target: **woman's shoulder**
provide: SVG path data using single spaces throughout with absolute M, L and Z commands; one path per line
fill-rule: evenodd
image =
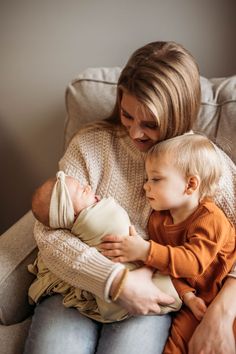
M 72 140 L 77 137 L 92 135 L 110 136 L 114 136 L 116 135 L 122 130 L 120 125 L 115 125 L 110 123 L 105 120 L 99 120 L 101 121 L 96 121 L 85 125 L 80 128 L 75 134 L 72 139 Z
M 121 143 L 120 134 L 121 128 L 114 126 L 101 122 L 97 122 L 92 124 L 87 125 L 79 129 L 73 137 L 65 151 L 60 163 L 67 160 L 74 163 L 72 164 L 77 165 L 83 161 L 92 161 L 96 160 L 96 157 L 103 162 L 108 153 L 111 157 L 112 156 L 120 151 L 121 147 Z

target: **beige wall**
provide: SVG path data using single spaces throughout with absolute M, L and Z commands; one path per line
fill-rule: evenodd
M 200 67 L 201 74 L 208 77 L 219 76 L 227 76 L 236 73 L 236 48 L 235 44 L 236 24 L 235 18 L 236 8 L 236 0 L 92 0 L 0 0 L 0 95 L 1 99 L 0 110 L 0 175 L 1 181 L 0 218 L 0 232 L 4 231 L 30 208 L 30 197 L 35 187 L 56 171 L 58 160 L 62 153 L 63 129 L 65 113 L 64 102 L 64 91 L 67 83 L 86 67 L 97 66 L 122 66 L 133 50 L 147 42 L 160 39 L 175 40 L 182 43 L 195 55 Z

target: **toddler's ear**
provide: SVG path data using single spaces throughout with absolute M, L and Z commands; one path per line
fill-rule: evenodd
M 185 192 L 190 195 L 199 188 L 200 182 L 200 180 L 199 176 L 192 176 L 188 177 L 188 178 Z

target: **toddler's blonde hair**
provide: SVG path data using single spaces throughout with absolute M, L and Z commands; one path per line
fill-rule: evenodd
M 214 197 L 217 189 L 220 177 L 222 173 L 221 168 L 220 156 L 215 145 L 205 136 L 198 134 L 187 134 L 163 141 L 151 148 L 147 155 L 147 158 L 155 162 L 159 157 L 170 159 L 174 166 L 184 175 L 186 179 L 191 176 L 199 176 L 200 180 L 199 194 L 201 200 L 205 197 Z

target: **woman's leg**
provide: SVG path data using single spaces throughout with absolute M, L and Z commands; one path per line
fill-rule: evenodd
M 110 324 L 104 324 L 101 332 L 97 350 L 96 353 L 99 354 L 141 354 L 145 353 L 152 354 L 161 354 L 165 345 L 168 335 L 171 322 L 171 315 L 156 316 L 143 316 L 133 317 L 123 321 Z
M 61 295 L 54 295 L 45 299 L 41 304 L 37 305 L 35 311 L 25 347 L 24 354 L 76 354 L 94 354 L 101 326 L 97 323 L 80 314 L 78 310 L 70 308 L 65 308 L 62 304 L 62 299 Z

